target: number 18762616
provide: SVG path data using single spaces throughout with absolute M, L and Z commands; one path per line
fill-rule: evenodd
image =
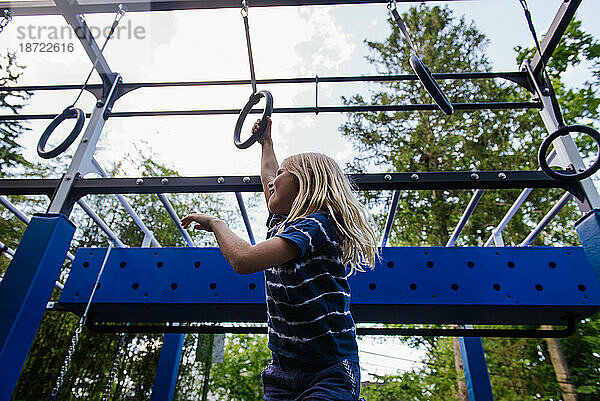
M 19 50 L 22 52 L 58 53 L 59 52 L 74 52 L 74 43 L 38 42 L 20 42 L 19 45 Z

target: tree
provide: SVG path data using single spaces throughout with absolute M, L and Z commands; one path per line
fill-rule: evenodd
M 535 155 L 542 138 L 547 135 L 537 111 L 511 110 L 475 110 L 446 116 L 438 112 L 359 113 L 350 115 L 340 130 L 354 145 L 359 155 L 348 168 L 359 173 L 375 169 L 385 172 L 475 170 L 537 170 Z M 420 6 L 409 9 L 404 18 L 422 59 L 433 72 L 470 71 L 490 71 L 491 65 L 485 56 L 486 39 L 472 23 L 466 23 L 464 18 L 454 19 L 449 8 Z M 401 246 L 422 244 L 444 246 L 471 196 L 471 191 L 402 191 L 389 243 Z M 516 355 L 499 352 L 488 354 L 490 368 L 508 364 L 514 376 L 509 382 L 502 375 L 492 376 L 495 391 L 503 395 L 503 399 L 526 399 L 538 393 L 551 398 L 561 397 L 558 386 L 553 382 L 547 349 L 533 340 Z M 454 377 L 453 385 L 433 372 L 433 368 L 422 370 L 434 399 L 465 399 L 459 390 L 460 374 L 454 368 L 459 357 L 447 339 L 420 338 L 408 342 L 428 346 L 428 360 L 447 377 Z M 460 245 L 482 245 L 513 202 L 520 191 L 487 191 L 459 240 Z M 513 101 L 529 100 L 529 93 L 512 85 L 484 79 L 467 82 L 441 82 L 441 86 L 452 102 Z M 365 41 L 371 52 L 368 59 L 380 73 L 397 74 L 412 72 L 408 62 L 411 51 L 391 19 L 392 34 L 382 42 Z M 502 234 L 507 245 L 518 245 L 526 234 L 553 205 L 561 194 L 559 190 L 535 190 Z M 367 100 L 359 95 L 343 99 L 348 105 L 381 104 L 432 103 L 419 81 L 380 83 Z M 556 64 L 550 63 L 551 76 L 557 80 L 571 62 L 580 60 L 583 54 L 597 61 L 598 47 L 590 36 L 581 32 L 572 23 L 572 31 L 559 46 Z M 592 119 L 598 106 L 597 91 L 598 72 L 594 74 L 595 80 L 580 91 L 567 89 L 558 81 L 555 85 L 559 96 L 566 96 L 565 118 L 572 122 L 577 115 Z M 571 224 L 580 216 L 575 207 L 569 204 L 536 241 L 537 245 L 564 244 L 579 244 Z M 390 200 L 379 194 L 368 194 L 366 200 L 378 211 Z M 508 340 L 485 340 L 486 349 L 502 350 Z M 590 151 L 589 143 L 583 142 L 582 151 L 586 158 Z M 375 217 L 381 227 L 387 215 L 382 213 Z
M 30 163 L 23 157 L 20 146 L 16 141 L 17 137 L 29 129 L 20 121 L 0 121 L 0 179 L 9 176 L 12 170 L 21 167 L 29 167 Z M 0 233 L 2 233 L 1 242 L 10 248 L 15 249 L 24 231 L 24 225 L 8 211 L 2 210 L 0 214 Z M 8 52 L 0 54 L 0 86 L 15 86 L 23 71 L 23 67 L 18 64 L 15 54 Z M 0 95 L 0 109 L 9 110 L 17 115 L 24 106 L 30 95 L 24 91 L 17 91 L 13 92 L 3 91 Z M 9 263 L 9 259 L 0 255 L 0 274 L 4 273 Z

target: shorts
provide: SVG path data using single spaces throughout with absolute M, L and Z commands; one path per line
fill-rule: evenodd
M 323 401 L 327 400 L 334 401 L 359 401 L 360 387 L 360 371 L 358 363 L 348 360 L 344 360 L 329 366 L 319 367 L 303 365 L 290 358 L 280 356 L 272 352 L 272 361 L 263 371 L 261 375 L 263 384 L 264 396 L 264 401 Z

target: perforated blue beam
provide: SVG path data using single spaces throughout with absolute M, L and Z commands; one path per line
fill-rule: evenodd
M 507 324 L 564 324 L 567 316 L 589 316 L 600 309 L 600 286 L 581 247 L 480 248 L 412 247 L 383 248 L 382 257 L 374 270 L 352 276 L 349 281 L 352 288 L 352 311 L 356 322 L 407 323 Z M 96 321 L 149 322 L 264 322 L 266 318 L 263 273 L 244 276 L 236 274 L 217 248 L 125 248 L 112 250 L 89 315 Z M 70 276 L 61 295 L 60 304 L 68 310 L 81 315 L 87 301 L 104 255 L 105 249 L 81 248 L 77 252 Z

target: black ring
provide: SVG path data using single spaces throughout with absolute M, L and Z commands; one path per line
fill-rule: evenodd
M 428 68 L 416 54 L 410 57 L 410 64 L 417 76 L 440 109 L 441 111 L 450 116 L 454 110 L 450 101 L 441 89 Z
M 563 126 L 544 139 L 539 149 L 538 156 L 538 160 L 542 171 L 554 179 L 568 181 L 579 181 L 589 177 L 595 173 L 600 169 L 600 133 L 591 127 L 579 125 L 574 125 L 570 126 Z M 598 145 L 599 149 L 599 153 L 594 163 L 587 169 L 578 173 L 560 173 L 556 170 L 551 169 L 546 160 L 546 154 L 553 141 L 558 137 L 570 134 L 572 132 L 577 132 L 586 134 L 592 137 Z
M 263 90 L 251 95 L 248 102 L 239 114 L 234 133 L 234 145 L 240 149 L 245 149 L 249 147 L 257 141 L 262 136 L 266 129 L 267 125 L 267 117 L 270 117 L 273 111 L 273 97 L 269 91 Z M 250 138 L 243 142 L 240 139 L 242 126 L 247 116 L 251 110 L 263 97 L 266 99 L 266 106 L 265 106 L 258 130 L 252 134 Z
M 39 156 L 45 159 L 53 158 L 61 154 L 73 143 L 81 131 L 85 120 L 85 115 L 81 109 L 70 106 L 64 110 L 61 114 L 56 117 L 45 130 L 41 136 L 38 143 L 37 152 Z M 52 133 L 60 123 L 69 118 L 77 118 L 77 121 L 73 129 L 64 141 L 53 149 L 46 152 L 44 149 L 49 138 Z

